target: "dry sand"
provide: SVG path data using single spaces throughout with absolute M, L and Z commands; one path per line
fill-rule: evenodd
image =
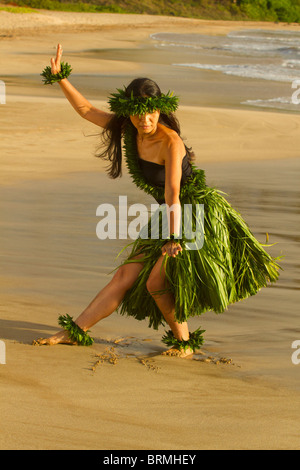
M 163 350 L 160 340 L 162 333 L 147 329 L 146 325 L 114 314 L 92 330 L 96 343 L 90 348 L 61 346 L 53 347 L 32 347 L 32 339 L 55 332 L 57 313 L 78 314 L 93 293 L 107 282 L 107 276 L 80 268 L 80 276 L 64 265 L 64 258 L 56 265 L 57 250 L 53 251 L 53 265 L 41 276 L 39 270 L 47 256 L 47 232 L 45 238 L 44 255 L 39 256 L 34 233 L 30 234 L 33 252 L 25 250 L 26 222 L 23 234 L 8 223 L 8 211 L 16 210 L 37 194 L 37 202 L 52 189 L 54 200 L 56 187 L 69 187 L 75 183 L 84 205 L 84 188 L 88 187 L 90 174 L 98 174 L 103 197 L 114 197 L 118 190 L 108 183 L 104 173 L 104 165 L 92 157 L 97 141 L 97 128 L 79 117 L 60 94 L 58 87 L 41 91 L 37 96 L 33 83 L 25 86 L 10 77 L 16 75 L 39 74 L 58 42 L 76 55 L 76 70 L 102 71 L 112 75 L 128 71 L 133 75 L 139 71 L 136 64 L 107 60 L 93 61 L 76 52 L 93 45 L 95 31 L 101 31 L 102 48 L 136 47 L 156 31 L 197 32 L 223 34 L 234 29 L 261 27 L 256 23 L 231 23 L 132 15 L 99 15 L 50 12 L 29 15 L 16 15 L 0 12 L 1 36 L 1 74 L 8 76 L 6 105 L 0 105 L 0 164 L 2 180 L 2 195 L 10 195 L 7 209 L 2 201 L 2 229 L 10 229 L 11 258 L 4 257 L 1 276 L 2 291 L 0 335 L 6 346 L 6 365 L 0 364 L 1 420 L 0 445 L 1 449 L 234 449 L 299 449 L 299 390 L 293 381 L 280 382 L 274 374 L 264 375 L 260 359 L 252 349 L 262 339 L 253 333 L 249 342 L 243 335 L 248 325 L 233 315 L 218 321 L 201 354 L 186 360 L 159 355 Z M 183 106 L 178 113 L 184 133 L 196 152 L 199 166 L 206 164 L 256 161 L 265 169 L 271 165 L 299 157 L 300 140 L 298 115 L 291 114 Z M 113 267 L 112 252 L 117 253 L 119 247 L 102 249 L 101 264 L 107 273 Z M 290 361 L 291 350 L 287 350 L 285 357 L 276 356 L 279 368 L 288 364 L 295 374 L 300 371 Z M 125 176 L 119 187 L 134 197 L 134 189 Z M 299 26 L 263 24 L 263 28 L 285 28 L 298 30 Z M 270 290 L 264 297 L 254 302 L 270 303 Z M 32 220 L 52 215 L 32 212 Z M 223 356 L 232 359 L 232 363 L 217 363 Z M 105 101 L 93 100 L 94 105 L 105 108 Z M 53 219 L 54 230 L 61 225 Z M 60 248 L 65 254 L 68 249 L 66 244 Z M 111 364 L 112 353 L 118 356 Z M 268 322 L 259 324 L 266 330 Z M 198 319 L 190 323 L 198 327 Z M 56 201 L 63 207 L 66 201 Z M 20 251 L 21 261 L 15 257 Z

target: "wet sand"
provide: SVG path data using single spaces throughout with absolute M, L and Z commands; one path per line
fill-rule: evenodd
M 109 85 L 150 70 L 152 65 L 121 59 L 120 48 L 139 50 L 144 56 L 149 35 L 159 29 L 182 31 L 188 26 L 220 34 L 246 25 L 162 18 L 142 16 L 140 27 L 117 29 L 115 23 L 130 19 L 121 15 L 108 15 L 109 21 L 98 37 L 96 25 L 83 26 L 83 15 L 77 31 L 43 30 L 37 24 L 29 34 L 8 22 L 17 18 L 0 12 L 0 21 L 6 20 L 7 35 L 1 42 L 1 59 L 5 66 L 5 75 L 0 77 L 7 85 L 7 103 L 1 106 L 0 159 L 2 182 L 0 190 L 1 294 L 0 338 L 6 345 L 6 364 L 0 364 L 1 418 L 0 449 L 176 449 L 299 449 L 299 366 L 292 363 L 292 341 L 300 339 L 298 316 L 299 284 L 299 139 L 299 115 L 219 107 L 217 101 L 210 107 L 191 107 L 188 98 L 178 112 L 184 135 L 197 154 L 197 166 L 206 169 L 207 183 L 226 192 L 231 203 L 238 208 L 262 242 L 269 232 L 272 255 L 285 255 L 281 264 L 284 269 L 277 284 L 261 291 L 258 295 L 232 306 L 222 316 L 209 313 L 190 321 L 191 332 L 200 325 L 206 330 L 204 348 L 189 359 L 163 356 L 162 327 L 157 331 L 148 328 L 146 323 L 113 314 L 93 328 L 94 346 L 87 348 L 64 346 L 35 348 L 30 342 L 41 336 L 47 336 L 57 331 L 57 316 L 66 313 L 77 316 L 98 291 L 106 284 L 119 261 L 114 259 L 127 240 L 100 241 L 96 236 L 96 207 L 103 202 L 117 203 L 119 195 L 127 195 L 129 204 L 137 201 L 149 205 L 154 201 L 133 186 L 127 173 L 117 182 L 106 178 L 104 164 L 94 157 L 99 129 L 79 117 L 61 95 L 59 87 L 41 87 L 38 74 L 47 63 L 57 42 L 62 42 L 69 61 L 77 66 L 74 83 L 84 83 L 84 73 L 103 75 L 104 85 L 89 90 L 88 97 L 96 106 L 104 107 Z M 83 51 L 100 45 L 106 50 L 104 58 L 86 57 Z M 49 12 L 47 28 L 51 28 L 51 18 L 71 21 L 71 15 Z M 154 73 L 163 76 L 164 64 L 158 64 Z M 115 53 L 117 47 L 120 60 L 109 60 Z

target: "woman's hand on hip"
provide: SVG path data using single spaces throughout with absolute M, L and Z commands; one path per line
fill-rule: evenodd
M 182 251 L 182 249 L 181 245 L 177 242 L 172 241 L 168 241 L 162 248 L 162 255 L 168 254 L 168 256 L 176 257 L 178 253 Z

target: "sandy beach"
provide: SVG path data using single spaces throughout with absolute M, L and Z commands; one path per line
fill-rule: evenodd
M 150 36 L 158 32 L 197 33 L 222 36 L 231 31 L 253 29 L 299 31 L 299 25 L 211 21 L 141 15 L 89 14 L 42 11 L 33 14 L 19 15 L 0 11 L 1 80 L 6 84 L 6 104 L 0 104 L 0 159 L 1 181 L 0 193 L 1 291 L 0 339 L 6 346 L 6 364 L 0 364 L 0 449 L 162 450 L 211 449 L 299 449 L 300 366 L 292 362 L 292 342 L 300 339 L 299 320 L 299 222 L 300 114 L 226 105 L 219 106 L 218 96 L 212 104 L 193 105 L 189 95 L 184 96 L 178 112 L 184 138 L 196 153 L 196 165 L 206 170 L 208 183 L 226 192 L 262 242 L 269 232 L 272 255 L 284 255 L 279 283 L 261 291 L 258 295 L 232 306 L 222 316 L 210 313 L 190 321 L 191 332 L 200 325 L 206 330 L 204 348 L 188 360 L 161 355 L 164 349 L 161 339 L 164 329 L 152 330 L 143 322 L 113 314 L 92 328 L 95 345 L 86 348 L 65 346 L 41 347 L 32 345 L 33 339 L 53 334 L 57 329 L 57 315 L 67 313 L 76 317 L 111 277 L 111 271 L 120 263 L 115 257 L 127 240 L 99 240 L 96 236 L 96 207 L 103 202 L 117 203 L 119 195 L 127 195 L 130 203 L 139 202 L 149 204 L 154 201 L 135 188 L 125 170 L 122 178 L 116 182 L 105 176 L 105 163 L 94 157 L 101 130 L 78 116 L 63 96 L 58 85 L 45 87 L 39 75 L 54 54 L 57 43 L 63 44 L 65 60 L 71 63 L 75 74 L 70 79 L 95 106 L 105 110 L 108 94 L 134 77 L 152 73 L 166 86 L 176 84 L 176 71 L 166 75 L 166 63 L 156 61 Z

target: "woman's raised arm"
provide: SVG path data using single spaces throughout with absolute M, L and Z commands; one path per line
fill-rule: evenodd
M 66 97 L 70 103 L 79 115 L 84 118 L 103 128 L 106 127 L 113 114 L 106 112 L 96 108 L 70 83 L 68 79 L 65 78 L 61 80 L 60 79 L 59 84 Z M 61 64 L 62 48 L 61 44 L 58 44 L 56 57 L 51 59 L 51 72 L 54 74 L 59 73 L 61 69 Z

